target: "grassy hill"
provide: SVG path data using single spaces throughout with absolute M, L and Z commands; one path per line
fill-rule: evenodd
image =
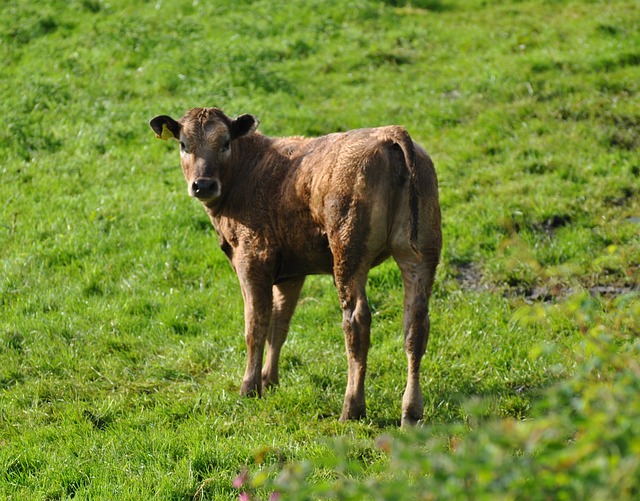
M 370 485 L 382 490 L 384 479 L 399 478 L 439 496 L 464 496 L 464 488 L 521 498 L 534 487 L 526 475 L 543 475 L 551 497 L 557 488 L 573 499 L 582 494 L 571 485 L 602 486 L 602 497 L 632 498 L 640 488 L 609 473 L 624 464 L 622 478 L 639 478 L 638 452 L 637 366 L 640 266 L 640 4 L 635 1 L 506 0 L 324 1 L 55 1 L 14 0 L 0 4 L 0 113 L 0 397 L 0 494 L 7 499 L 232 499 L 239 494 L 231 482 L 244 467 L 289 481 L 304 500 L 305 486 L 322 485 L 333 491 Z M 359 127 L 401 123 L 432 154 L 439 175 L 445 242 L 432 308 L 432 334 L 423 368 L 426 427 L 410 439 L 396 431 L 406 368 L 401 338 L 402 289 L 395 264 L 385 263 L 371 273 L 369 287 L 374 325 L 367 386 L 368 419 L 358 423 L 338 424 L 347 375 L 340 311 L 330 276 L 308 279 L 283 355 L 280 388 L 259 401 L 238 398 L 244 355 L 241 293 L 202 208 L 187 196 L 175 145 L 155 140 L 146 122 L 158 113 L 176 116 L 193 106 L 219 106 L 230 115 L 248 112 L 260 117 L 263 134 L 316 135 Z M 490 486 L 455 477 L 481 471 L 511 472 L 510 480 L 521 478 L 524 491 L 509 491 L 509 478 L 499 476 Z M 531 452 L 544 460 L 515 467 L 505 459 Z M 546 447 L 567 453 L 570 460 L 544 464 Z M 425 466 L 407 481 L 402 458 Z M 556 442 L 525 442 L 555 431 Z M 420 443 L 425 456 L 401 445 Z

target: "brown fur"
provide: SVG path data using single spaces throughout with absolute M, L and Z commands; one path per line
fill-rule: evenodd
M 306 274 L 332 273 L 341 303 L 349 368 L 347 386 L 341 419 L 361 418 L 365 413 L 364 381 L 370 337 L 371 316 L 365 292 L 368 270 L 392 255 L 399 265 L 405 288 L 404 329 L 408 368 L 408 381 L 403 399 L 402 424 L 412 424 L 423 418 L 423 402 L 418 373 L 429 334 L 428 304 L 441 247 L 441 227 L 436 174 L 428 154 L 399 126 L 355 130 L 313 138 L 271 138 L 254 131 L 258 122 L 248 114 L 232 120 L 216 108 L 190 109 L 178 122 L 164 115 L 151 120 L 151 126 L 160 137 L 164 124 L 186 148 L 180 158 L 190 194 L 201 200 L 217 232 L 221 246 L 238 275 L 245 303 L 245 333 L 248 357 L 241 393 L 260 395 L 264 386 L 278 383 L 278 358 Z M 266 362 L 262 367 L 265 343 L 267 347 Z

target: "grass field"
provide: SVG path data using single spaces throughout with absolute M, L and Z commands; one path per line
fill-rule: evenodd
M 458 441 L 471 444 L 461 456 L 468 475 L 499 464 L 488 452 L 502 446 L 496 438 L 523 424 L 529 432 L 567 427 L 557 449 L 590 445 L 555 469 L 529 467 L 547 479 L 547 499 L 557 486 L 566 498 L 581 498 L 571 482 L 605 487 L 582 493 L 583 497 L 633 499 L 640 487 L 597 472 L 623 471 L 622 479 L 640 478 L 640 432 L 638 351 L 640 259 L 640 4 L 635 1 L 507 0 L 321 1 L 184 1 L 14 0 L 0 4 L 0 301 L 0 497 L 7 499 L 236 499 L 239 491 L 232 483 L 242 469 L 290 480 L 303 500 L 317 497 L 301 485 L 376 485 L 404 466 L 378 439 L 387 435 L 400 452 L 407 436 L 397 430 L 406 366 L 401 337 L 402 290 L 396 265 L 386 262 L 370 274 L 369 291 L 374 327 L 367 385 L 368 419 L 353 423 L 338 423 L 346 381 L 346 361 L 339 306 L 330 277 L 311 277 L 307 282 L 282 356 L 281 387 L 258 400 L 238 397 L 244 363 L 242 300 L 237 282 L 202 208 L 187 196 L 175 145 L 155 140 L 146 122 L 158 113 L 178 117 L 190 106 L 219 106 L 232 115 L 248 112 L 260 117 L 263 134 L 310 135 L 385 124 L 401 124 L 432 154 L 440 180 L 445 247 L 432 302 L 432 334 L 423 366 L 426 426 L 413 437 L 427 455 L 404 455 L 405 461 L 432 456 L 454 461 Z M 430 462 L 423 474 L 434 498 L 465 497 L 438 475 L 438 465 Z M 594 423 L 561 421 L 609 402 Z M 506 499 L 527 497 L 527 490 L 513 494 L 504 478 L 493 486 Z M 572 479 L 566 471 L 583 464 L 596 465 Z M 528 453 L 523 443 L 508 443 L 515 455 Z

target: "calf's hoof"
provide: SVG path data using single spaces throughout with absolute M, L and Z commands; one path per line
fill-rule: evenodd
M 412 427 L 418 425 L 423 419 L 424 413 L 422 400 L 421 395 L 418 401 L 407 405 L 403 405 L 401 424 L 402 428 Z
M 257 398 L 261 396 L 262 391 L 260 383 L 256 383 L 244 381 L 241 387 L 240 394 L 242 396 L 249 397 L 253 397 Z
M 403 414 L 401 421 L 401 428 L 405 429 L 417 426 L 417 425 L 422 423 L 423 419 L 422 413 L 413 415 L 409 414 Z
M 262 387 L 263 391 L 271 389 L 276 387 L 280 384 L 279 383 L 278 379 L 268 378 L 270 377 L 264 374 L 262 376 Z
M 358 420 L 366 417 L 366 406 L 364 403 L 350 404 L 350 405 L 345 402 L 340 419 L 343 422 L 351 420 Z
M 405 428 L 414 426 L 418 424 L 423 420 L 424 412 L 424 404 L 423 395 L 416 386 L 411 386 L 411 384 L 403 396 L 402 407 L 402 412 L 401 427 Z

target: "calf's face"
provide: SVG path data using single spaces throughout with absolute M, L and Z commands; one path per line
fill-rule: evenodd
M 242 136 L 252 133 L 259 123 L 252 115 L 242 115 L 233 120 L 216 108 L 195 108 L 187 111 L 183 117 L 177 121 L 166 115 L 157 116 L 149 122 L 157 137 L 163 139 L 174 139 L 180 143 L 181 166 L 188 186 L 189 195 L 206 204 L 213 202 L 219 198 L 224 189 L 222 182 L 225 170 L 232 168 L 232 141 Z

